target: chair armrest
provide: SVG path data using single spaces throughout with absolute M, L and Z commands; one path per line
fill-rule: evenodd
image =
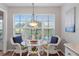
M 21 45 L 19 43 L 15 43 L 12 45 L 20 47 L 21 49 Z
M 49 46 L 57 46 L 59 44 L 54 44 L 50 43 L 50 44 L 47 45 Z

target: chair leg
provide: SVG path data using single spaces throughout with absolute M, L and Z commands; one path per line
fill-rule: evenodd
M 49 56 L 49 50 L 47 50 L 47 56 Z
M 20 48 L 20 56 L 22 56 L 22 50 Z
M 20 56 L 22 56 L 22 52 L 20 52 Z
M 30 54 L 29 50 L 27 56 L 31 55 Z
M 37 54 L 38 52 L 38 56 L 40 56 L 40 47 L 41 46 L 37 47 L 38 51 Z
M 40 56 L 40 52 L 38 52 L 38 56 Z
M 13 52 L 12 55 L 13 56 L 15 52 Z
M 57 50 L 58 57 L 59 56 L 61 55 L 59 54 Z
M 49 55 L 47 51 L 47 57 Z

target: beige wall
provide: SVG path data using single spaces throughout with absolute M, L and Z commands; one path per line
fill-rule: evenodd
M 71 42 L 79 42 L 79 4 L 65 4 L 62 9 L 62 36 L 66 41 Z M 76 6 L 76 20 L 75 18 L 76 24 L 76 32 L 74 33 L 65 32 L 64 30 L 65 26 L 65 20 L 67 19 L 66 15 L 67 17 L 66 12 L 73 7 Z
M 62 33 L 61 36 L 64 42 L 65 41 L 71 43 L 79 43 L 79 4 L 76 4 L 73 3 L 69 4 L 64 4 L 62 7 L 62 22 L 61 27 L 62 25 L 62 31 L 61 29 Z M 65 20 L 69 18 L 65 17 L 67 16 L 66 13 L 67 11 L 74 7 L 75 5 L 76 9 L 76 20 L 75 18 L 76 24 L 76 32 L 75 33 L 69 32 L 65 32 Z M 64 51 L 64 46 L 62 46 L 63 44 L 61 46 L 63 53 Z M 62 43 L 63 43 L 63 42 L 62 41 Z
M 61 36 L 61 8 L 59 7 L 38 7 L 40 8 L 36 7 L 35 9 L 35 13 L 38 14 L 55 14 L 56 18 L 56 30 L 57 34 Z M 12 37 L 13 33 L 13 15 L 19 13 L 26 13 L 27 14 L 32 13 L 32 7 L 9 7 L 8 10 L 8 29 L 7 27 L 8 31 L 8 41 L 10 41 L 10 37 Z M 10 43 L 7 44 L 10 45 Z

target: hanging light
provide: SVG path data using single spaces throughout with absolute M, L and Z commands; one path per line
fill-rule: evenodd
M 34 20 L 34 3 L 32 3 L 33 8 L 33 12 L 32 17 L 33 15 L 31 22 L 32 23 L 29 23 L 30 26 L 35 27 L 38 25 L 37 21 Z

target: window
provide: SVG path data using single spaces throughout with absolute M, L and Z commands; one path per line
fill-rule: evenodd
M 32 14 L 18 14 L 20 15 L 15 15 L 14 17 L 13 24 L 13 28 L 14 30 L 13 31 L 14 35 L 23 34 L 21 35 L 25 38 L 31 39 L 33 34 L 36 40 L 37 39 L 47 39 L 53 35 L 54 33 L 55 35 L 55 16 L 53 15 L 44 15 L 46 14 L 42 15 L 43 14 L 39 15 L 35 15 L 35 20 L 39 21 L 38 22 L 38 28 L 33 29 L 33 28 L 28 25 L 29 23 L 30 21 L 31 23 L 32 18 Z

